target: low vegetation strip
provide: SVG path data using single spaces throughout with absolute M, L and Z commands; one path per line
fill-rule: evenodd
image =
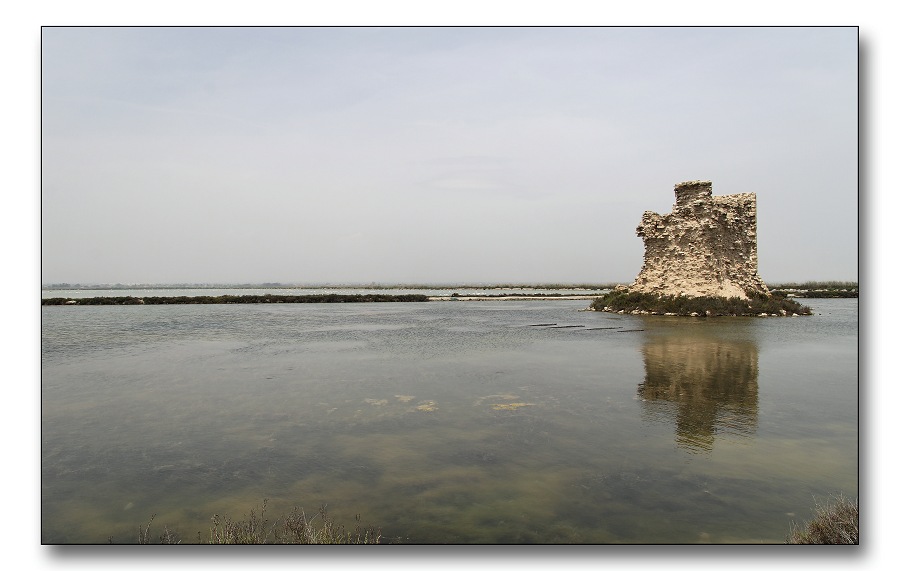
M 783 294 L 789 297 L 816 298 L 858 298 L 859 294 L 858 290 L 808 290 L 786 289 L 771 289 L 770 292 L 774 294 Z
M 828 281 L 823 282 L 786 283 L 770 285 L 769 289 L 772 294 L 790 297 L 815 298 L 859 298 L 859 286 L 857 282 L 850 282 Z
M 435 301 L 483 301 L 506 300 L 516 301 L 537 299 L 546 300 L 577 300 L 594 299 L 598 294 L 575 294 L 577 295 L 555 293 L 511 294 L 493 294 L 461 295 L 455 292 L 454 294 L 443 296 L 433 296 L 428 299 Z
M 313 295 L 232 295 L 210 296 L 176 296 L 136 297 L 132 296 L 112 297 L 64 298 L 43 298 L 40 305 L 156 305 L 179 304 L 248 304 L 271 303 L 349 303 L 372 302 L 424 302 L 429 300 L 428 296 L 416 294 L 391 295 L 387 294 L 317 294 Z

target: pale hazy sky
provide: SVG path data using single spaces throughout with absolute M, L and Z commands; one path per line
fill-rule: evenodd
M 673 185 L 684 180 L 712 180 L 714 194 L 757 193 L 759 270 L 765 281 L 858 280 L 858 34 L 855 28 L 825 27 L 481 28 L 50 28 L 41 33 L 41 283 L 305 282 L 382 283 L 489 282 L 630 282 L 640 270 L 644 245 L 634 232 L 645 209 L 668 213 L 674 201 Z

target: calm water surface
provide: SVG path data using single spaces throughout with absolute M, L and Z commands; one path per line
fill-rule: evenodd
M 273 519 L 297 505 L 312 513 L 323 503 L 337 520 L 352 525 L 355 514 L 403 543 L 612 543 L 783 542 L 792 522 L 808 519 L 815 502 L 837 493 L 858 495 L 858 300 L 805 300 L 817 315 L 803 318 L 689 319 L 582 312 L 588 301 L 523 301 L 327 304 L 42 307 L 42 543 L 136 542 L 138 526 L 155 513 L 154 527 L 175 528 L 187 542 L 207 540 L 213 513 L 241 518 L 267 498 Z

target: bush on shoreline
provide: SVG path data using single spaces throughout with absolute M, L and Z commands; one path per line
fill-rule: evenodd
M 596 298 L 591 305 L 591 309 L 598 311 L 623 312 L 627 313 L 638 312 L 661 315 L 696 316 L 756 316 L 761 314 L 772 315 L 812 315 L 811 309 L 781 295 L 775 294 L 768 296 L 755 296 L 749 299 L 716 297 L 712 296 L 696 297 L 660 295 L 619 290 Z
M 822 506 L 817 504 L 814 518 L 803 526 L 792 525 L 792 529 L 785 543 L 790 544 L 842 544 L 859 545 L 859 511 L 858 500 L 848 500 L 841 495 Z

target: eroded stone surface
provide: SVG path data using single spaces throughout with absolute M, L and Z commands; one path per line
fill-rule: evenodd
M 644 212 L 636 234 L 643 238 L 645 247 L 644 264 L 634 283 L 627 288 L 631 291 L 668 295 L 737 297 L 745 299 L 754 294 L 769 294 L 768 289 L 758 274 L 756 227 L 756 196 L 753 192 L 712 197 L 712 183 L 708 181 L 688 181 L 675 185 L 676 202 L 671 213 L 663 215 L 650 211 Z

